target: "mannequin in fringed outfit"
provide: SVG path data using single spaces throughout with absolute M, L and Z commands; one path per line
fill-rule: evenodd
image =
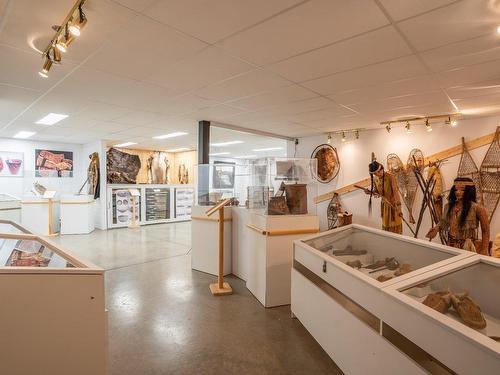
M 488 255 L 489 239 L 489 225 L 488 214 L 484 206 L 476 203 L 476 188 L 472 179 L 464 177 L 459 177 L 454 180 L 454 184 L 449 193 L 448 202 L 445 206 L 443 215 L 439 224 L 434 227 L 427 233 L 426 237 L 433 239 L 441 229 L 448 233 L 448 245 L 454 247 L 479 253 L 484 255 Z M 481 241 L 478 240 L 478 230 L 480 226 L 482 237 Z
M 383 197 L 381 204 L 382 229 L 393 233 L 402 234 L 402 220 L 401 201 L 395 176 L 390 173 L 385 171 L 383 165 L 374 160 L 369 165 L 369 169 L 371 181 L 371 187 L 369 192 L 366 192 L 370 195 L 369 208 L 371 214 L 372 197 Z

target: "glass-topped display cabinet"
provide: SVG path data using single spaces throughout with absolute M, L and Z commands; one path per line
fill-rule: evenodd
M 198 205 L 213 205 L 222 200 L 228 198 L 234 198 L 238 201 L 240 206 L 245 204 L 247 191 L 247 187 L 250 183 L 250 164 L 238 164 L 232 161 L 215 161 L 210 164 L 204 164 L 198 165 L 196 174 L 197 188 L 196 200 Z
M 383 299 L 379 298 L 381 289 L 401 281 L 471 256 L 472 253 L 433 243 L 359 225 L 353 224 L 316 235 L 303 241 L 295 241 L 294 248 L 294 262 L 299 267 L 304 267 L 318 276 L 372 313 L 377 314 L 384 309 Z
M 0 233 L 0 298 L 2 305 L 0 312 L 0 320 L 6 323 L 2 326 L 1 341 L 9 344 L 2 345 L 1 361 L 3 369 L 8 369 L 20 374 L 106 374 L 107 338 L 104 283 L 104 270 L 76 257 L 52 242 L 31 234 L 12 233 Z M 44 345 L 51 350 L 40 350 Z
M 436 358 L 457 373 L 493 374 L 499 372 L 500 366 L 500 259 L 474 255 L 473 256 L 430 272 L 425 273 L 389 287 L 388 292 L 398 303 L 395 313 L 412 322 L 411 327 L 399 318 L 391 326 L 426 351 L 433 353 Z
M 18 198 L 9 194 L 0 193 L 0 219 L 4 219 L 11 220 L 20 221 L 21 217 L 21 200 Z
M 20 233 L 31 234 L 31 232 L 26 228 L 11 220 L 8 220 L 0 219 L 0 233 Z

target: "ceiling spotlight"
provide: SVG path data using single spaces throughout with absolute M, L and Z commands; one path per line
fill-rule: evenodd
M 390 133 L 392 128 L 390 123 L 388 124 L 387 124 L 385 128 L 388 133 Z
M 48 77 L 48 73 L 52 65 L 52 60 L 48 57 L 46 57 L 46 58 L 41 71 L 39 71 L 39 75 L 44 78 L 46 78 Z
M 359 139 L 359 132 L 357 129 L 355 132 L 355 138 L 358 139 Z
M 496 30 L 499 35 L 500 33 L 500 25 L 499 25 Z
M 445 121 L 445 125 L 451 125 L 451 118 L 449 115 L 448 117 Z
M 82 9 L 82 4 L 80 4 L 78 8 L 78 15 L 77 19 L 73 21 L 71 25 L 68 28 L 69 32 L 74 36 L 80 36 L 81 32 L 81 31 L 87 22 L 87 18 Z
M 405 127 L 407 134 L 411 134 L 411 130 L 410 123 L 411 122 L 407 121 Z
M 55 63 L 60 63 L 61 61 L 61 53 L 59 49 L 54 47 L 52 47 L 48 52 L 48 57 Z
M 432 130 L 432 126 L 430 124 L 428 119 L 426 119 L 425 122 L 425 124 L 427 132 L 431 132 Z
M 330 133 L 328 134 L 327 143 L 330 144 L 331 144 L 331 142 L 332 138 Z
M 342 135 L 342 142 L 345 142 L 346 140 L 345 132 L 343 130 Z
M 451 121 L 451 125 L 452 127 L 456 127 L 458 124 L 458 122 L 456 120 L 452 120 L 454 121 Z
M 66 29 L 64 36 L 60 37 L 61 38 L 57 41 L 56 46 L 59 50 L 60 51 L 64 53 L 66 52 L 70 44 L 73 42 L 74 38 L 69 32 L 67 26 Z

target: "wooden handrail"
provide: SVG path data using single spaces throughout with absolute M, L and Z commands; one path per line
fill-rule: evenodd
M 284 230 L 280 230 L 268 231 L 251 224 L 247 224 L 246 226 L 250 229 L 255 231 L 260 234 L 266 236 L 278 236 L 289 235 L 306 234 L 317 233 L 320 231 L 319 228 L 306 228 L 302 229 Z
M 356 182 L 327 193 L 320 195 L 315 198 L 315 203 L 317 204 L 322 202 L 331 200 L 335 192 L 336 194 L 343 195 L 358 190 L 354 185 L 358 185 L 364 187 L 369 186 L 370 182 L 370 177 Z M 436 161 L 441 160 L 460 155 L 462 152 L 462 144 L 460 144 L 431 155 L 425 158 L 425 164 Z M 496 133 L 492 133 L 472 140 L 466 143 L 467 150 L 471 150 L 488 145 L 492 142 Z

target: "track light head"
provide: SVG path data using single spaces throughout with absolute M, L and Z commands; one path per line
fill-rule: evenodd
M 426 119 L 425 122 L 425 124 L 427 132 L 431 132 L 432 130 L 432 126 L 430 124 L 428 119 Z
M 388 133 L 390 133 L 392 128 L 390 123 L 388 124 L 387 124 L 385 128 Z
M 329 132 L 327 139 L 327 143 L 330 144 L 331 144 L 331 142 L 332 138 L 330 133 Z
M 68 30 L 72 35 L 76 37 L 81 35 L 81 31 L 86 24 L 87 23 L 87 19 L 82 9 L 82 5 L 80 4 L 78 12 L 78 16 L 72 20 L 71 24 L 69 24 Z
M 357 129 L 355 132 L 355 138 L 358 139 L 359 139 L 359 132 Z
M 345 132 L 343 130 L 342 133 L 342 140 L 341 138 L 342 142 L 343 142 L 347 141 L 346 140 Z
M 454 121 L 451 121 L 451 125 L 452 127 L 456 127 L 458 124 L 458 122 L 456 120 L 452 120 Z
M 43 65 L 42 70 L 38 72 L 39 75 L 44 78 L 48 78 L 48 73 L 53 63 L 51 59 L 47 56 Z
M 445 120 L 445 125 L 451 125 L 451 116 L 447 116 L 449 117 Z
M 405 127 L 407 134 L 411 134 L 411 126 L 409 121 L 407 121 Z

